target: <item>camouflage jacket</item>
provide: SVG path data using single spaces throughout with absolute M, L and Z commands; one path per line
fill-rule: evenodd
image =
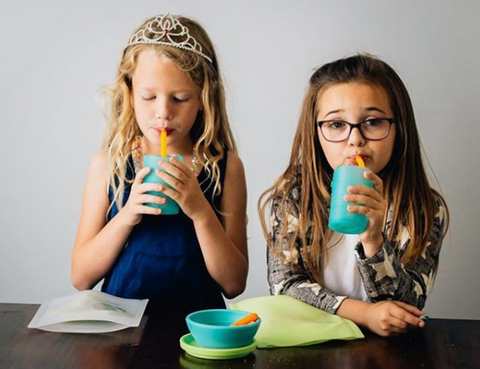
M 402 301 L 422 309 L 426 303 L 427 294 L 432 286 L 446 225 L 446 213 L 441 201 L 437 198 L 437 209 L 434 221 L 434 225 L 426 248 L 414 265 L 408 268 L 403 265 L 400 259 L 409 246 L 410 238 L 408 230 L 404 226 L 400 231 L 393 242 L 385 242 L 379 252 L 370 258 L 365 257 L 361 241 L 357 244 L 354 250 L 358 268 L 368 297 L 371 302 L 386 300 Z M 270 223 L 271 227 L 270 239 L 278 249 L 282 250 L 286 260 L 279 258 L 268 248 L 267 254 L 268 274 L 268 280 L 271 294 L 277 295 L 282 294 L 291 296 L 330 313 L 335 313 L 340 304 L 347 296 L 341 296 L 315 282 L 314 278 L 302 257 L 303 245 L 300 236 L 295 241 L 295 248 L 293 252 L 288 251 L 289 235 L 293 235 L 294 228 L 298 222 L 298 205 L 300 188 L 296 188 L 290 193 L 287 204 L 291 210 L 288 214 L 281 208 L 279 198 L 273 201 Z M 286 239 L 280 235 L 280 225 L 283 217 L 288 217 L 288 230 Z M 391 225 L 392 212 L 390 209 L 387 219 L 385 230 L 386 235 Z

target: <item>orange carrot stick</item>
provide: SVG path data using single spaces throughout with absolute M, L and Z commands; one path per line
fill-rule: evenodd
M 258 319 L 258 315 L 255 313 L 251 313 L 246 316 L 231 324 L 231 326 L 235 326 L 246 325 L 250 323 L 254 322 Z

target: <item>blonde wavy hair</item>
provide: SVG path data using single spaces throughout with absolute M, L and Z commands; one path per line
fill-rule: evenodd
M 102 146 L 108 149 L 109 175 L 109 184 L 113 188 L 114 200 L 119 210 L 122 206 L 125 183 L 131 182 L 126 177 L 128 164 L 135 139 L 141 132 L 137 124 L 131 98 L 132 90 L 132 77 L 137 65 L 138 55 L 146 49 L 153 49 L 160 55 L 166 56 L 171 60 L 181 69 L 187 73 L 191 79 L 201 89 L 201 100 L 203 108 L 198 114 L 190 133 L 195 149 L 195 154 L 202 164 L 214 184 L 214 195 L 221 193 L 220 175 L 218 163 L 224 156 L 226 151 L 237 152 L 236 144 L 232 134 L 227 114 L 224 89 L 216 55 L 213 45 L 208 35 L 202 26 L 196 22 L 185 17 L 175 17 L 188 29 L 190 34 L 201 45 L 203 52 L 211 58 L 212 63 L 202 56 L 189 51 L 170 46 L 158 45 L 134 45 L 126 47 L 122 56 L 114 83 L 104 91 L 110 106 L 107 116 L 107 129 Z M 134 33 L 141 29 L 155 17 L 151 17 L 144 22 Z
M 386 167 L 378 174 L 384 182 L 384 192 L 387 202 L 387 208 L 393 210 L 390 232 L 386 235 L 388 241 L 393 241 L 398 234 L 401 226 L 406 226 L 411 236 L 410 246 L 402 257 L 402 262 L 407 266 L 413 265 L 427 246 L 432 229 L 437 207 L 436 197 L 442 202 L 447 215 L 447 229 L 448 227 L 448 209 L 442 196 L 430 186 L 422 161 L 421 146 L 410 97 L 403 83 L 395 71 L 386 63 L 368 54 L 360 54 L 326 64 L 315 71 L 311 77 L 304 99 L 294 140 L 288 167 L 272 186 L 263 193 L 258 202 L 258 209 L 264 235 L 271 250 L 278 256 L 285 259 L 282 249 L 282 242 L 272 243 L 266 221 L 267 212 L 274 201 L 278 201 L 278 205 L 284 214 L 291 212 L 298 213 L 299 219 L 293 231 L 287 217 L 283 217 L 279 237 L 287 241 L 291 253 L 295 248 L 295 241 L 299 235 L 304 246 L 302 256 L 317 281 L 321 283 L 321 271 L 327 255 L 327 245 L 332 236 L 332 232 L 328 228 L 330 189 L 333 172 L 320 145 L 316 126 L 317 98 L 320 92 L 335 84 L 353 82 L 364 82 L 382 87 L 388 95 L 396 126 L 396 135 L 392 157 Z M 287 201 L 291 192 L 301 186 L 298 205 Z

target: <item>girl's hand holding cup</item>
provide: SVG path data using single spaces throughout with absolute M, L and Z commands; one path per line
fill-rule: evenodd
M 373 183 L 373 187 L 363 186 L 348 186 L 348 194 L 343 198 L 347 201 L 357 203 L 363 205 L 347 205 L 348 212 L 363 214 L 368 218 L 368 224 L 366 230 L 359 236 L 363 246 L 366 257 L 371 257 L 380 250 L 384 240 L 382 232 L 384 228 L 384 221 L 386 209 L 386 202 L 383 196 L 383 181 L 374 173 L 370 171 L 365 171 L 363 175 L 365 179 Z
M 144 183 L 144 178 L 149 174 L 151 170 L 149 167 L 145 167 L 138 172 L 131 186 L 130 194 L 127 202 L 120 212 L 128 225 L 133 226 L 139 223 L 142 218 L 143 214 L 157 215 L 161 213 L 160 209 L 152 207 L 146 205 L 146 203 L 164 204 L 166 199 L 147 193 L 154 191 L 159 191 L 159 184 L 155 183 Z
M 186 164 L 180 161 L 175 157 L 171 157 L 170 161 L 161 162 L 161 167 L 163 170 L 156 173 L 163 181 L 173 188 L 164 187 L 162 191 L 163 193 L 178 203 L 184 213 L 194 221 L 201 216 L 202 211 L 209 208 L 208 203 L 201 189 L 196 176 Z

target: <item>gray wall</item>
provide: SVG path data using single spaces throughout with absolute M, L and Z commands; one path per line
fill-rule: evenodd
M 0 301 L 34 303 L 72 293 L 69 276 L 71 250 L 80 213 L 83 185 L 89 161 L 100 145 L 104 124 L 96 98 L 101 87 L 112 82 L 122 48 L 133 29 L 147 17 L 168 11 L 193 17 L 205 25 L 216 45 L 227 83 L 228 105 L 247 175 L 249 195 L 249 236 L 250 270 L 247 290 L 240 299 L 267 294 L 265 246 L 256 211 L 257 198 L 286 167 L 303 93 L 313 68 L 331 60 L 357 52 L 367 51 L 383 58 L 399 72 L 411 94 L 424 147 L 451 210 L 451 229 L 444 243 L 436 285 L 427 303 L 426 312 L 435 317 L 480 319 L 479 246 L 477 241 L 479 213 L 478 196 L 480 185 L 480 133 L 478 119 L 480 115 L 480 3 L 473 0 L 388 1 L 384 0 L 360 1 L 260 1 L 256 0 L 220 1 L 197 0 L 191 1 L 49 1 L 2 0 L 0 7 L 0 33 L 2 37 L 0 64 L 0 121 L 2 129 L 1 155 L 3 159 L 0 186 Z

